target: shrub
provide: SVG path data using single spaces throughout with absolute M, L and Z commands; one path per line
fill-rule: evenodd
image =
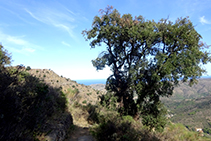
M 203 131 L 204 133 L 211 134 L 211 128 L 204 128 Z
M 0 140 L 31 140 L 32 134 L 37 135 L 44 132 L 45 129 L 42 126 L 50 116 L 51 117 L 55 112 L 59 112 L 57 109 L 64 111 L 66 107 L 66 102 L 64 97 L 57 95 L 53 88 L 49 88 L 46 84 L 42 83 L 39 79 L 30 75 L 26 72 L 10 71 L 16 74 L 4 74 L 0 73 L 1 80 L 0 81 L 1 85 L 0 106 L 1 115 L 0 126 L 1 124 L 0 133 Z M 2 81 L 5 77 L 7 81 Z M 49 89 L 52 91 L 49 93 Z
M 94 118 L 95 116 L 95 121 L 97 117 L 98 124 L 93 125 L 90 130 L 91 134 L 98 140 L 118 141 L 137 141 L 144 140 L 151 141 L 155 141 L 159 140 L 158 138 L 146 130 L 141 127 L 143 126 L 139 123 L 141 122 L 136 122 L 131 116 L 127 116 L 121 117 L 118 113 L 114 111 L 106 110 L 103 108 L 101 108 L 100 112 L 96 112 Z
M 87 93 L 88 96 L 92 94 L 93 93 Z
M 31 67 L 29 66 L 27 66 L 26 71 L 31 70 Z

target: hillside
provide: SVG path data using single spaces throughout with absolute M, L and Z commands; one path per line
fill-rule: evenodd
M 203 97 L 211 95 L 211 78 L 204 79 L 202 78 L 198 80 L 198 84 L 194 84 L 191 88 L 187 83 L 182 83 L 177 87 L 175 87 L 173 95 L 171 96 L 169 100 L 173 100 L 180 101 L 186 99 L 200 98 Z M 168 100 L 167 98 L 166 100 Z
M 34 76 L 38 78 L 42 81 L 51 86 L 54 87 L 60 88 L 60 89 L 64 94 L 68 95 L 68 99 L 69 103 L 75 102 L 76 99 L 80 104 L 84 104 L 86 102 L 84 102 L 86 99 L 87 103 L 95 104 L 98 99 L 98 94 L 100 94 L 101 93 L 97 90 L 92 89 L 90 86 L 86 86 L 82 84 L 78 84 L 77 82 L 65 77 L 57 75 L 54 71 L 47 69 L 31 69 L 27 71 L 27 72 Z
M 96 90 L 103 91 L 101 92 L 106 92 L 105 85 L 106 84 L 92 84 L 89 86 Z
M 26 134 L 33 134 L 33 138 L 27 138 L 27 140 L 45 140 L 50 141 L 55 140 L 64 141 L 69 141 L 86 140 L 95 141 L 94 137 L 98 140 L 107 140 L 111 134 L 112 140 L 148 140 L 150 141 L 159 140 L 209 140 L 210 139 L 199 137 L 202 135 L 195 132 L 190 132 L 182 125 L 169 123 L 162 133 L 158 132 L 152 132 L 142 125 L 141 120 L 135 121 L 131 116 L 120 117 L 116 111 L 107 110 L 107 109 L 98 104 L 98 96 L 103 94 L 105 90 L 102 93 L 103 85 L 97 85 L 97 88 L 102 88 L 97 91 L 90 86 L 81 85 L 70 79 L 57 75 L 54 71 L 46 69 L 31 69 L 23 67 L 17 69 L 22 75 L 17 77 L 21 79 L 20 84 L 24 84 L 24 86 L 20 92 L 25 92 L 29 91 L 41 83 L 45 86 L 45 89 L 41 88 L 37 94 L 41 96 L 42 99 L 40 101 L 42 110 L 38 112 L 43 112 L 40 116 L 36 115 L 36 104 L 35 109 L 31 109 L 34 119 L 38 120 L 38 125 L 36 122 L 34 128 Z M 33 100 L 31 103 L 27 102 L 29 106 L 34 106 Z M 47 96 L 42 96 L 43 91 Z M 8 139 L 6 135 L 4 139 Z M 39 132 L 36 130 L 39 129 Z M 24 118 L 23 122 L 25 122 Z
M 192 130 L 194 130 L 194 128 L 211 128 L 211 80 L 210 78 L 208 79 L 199 79 L 198 84 L 196 84 L 191 87 L 189 87 L 187 83 L 182 84 L 178 87 L 175 88 L 174 93 L 171 97 L 167 98 L 162 98 L 162 100 L 167 107 L 170 111 L 170 114 L 174 116 L 171 118 L 172 122 L 177 123 L 181 123 L 185 125 L 187 127 Z
M 172 122 L 177 123 L 181 123 L 188 127 L 188 128 L 192 130 L 195 128 L 211 128 L 211 96 L 206 96 L 206 97 L 194 99 L 189 99 L 183 100 L 179 102 L 173 101 L 164 101 L 165 104 L 170 111 L 170 113 L 174 116 L 172 117 L 171 118 Z
M 98 100 L 98 96 L 102 93 L 93 89 L 89 86 L 81 85 L 71 80 L 61 76 L 57 75 L 54 71 L 46 69 L 32 69 L 29 67 L 25 68 L 24 66 L 17 66 L 15 67 L 7 67 L 4 72 L 0 72 L 1 80 L 0 88 L 1 90 L 1 104 L 0 102 L 1 107 L 0 110 L 2 119 L 0 119 L 1 125 L 0 132 L 1 130 L 0 139 L 1 140 L 61 140 L 61 141 L 68 137 L 70 134 L 71 129 L 75 128 L 80 129 L 89 128 L 90 124 L 88 123 L 87 119 L 89 115 L 88 111 L 82 109 L 81 106 L 84 106 L 90 103 L 94 105 Z M 89 135 L 88 129 L 86 129 L 84 134 Z

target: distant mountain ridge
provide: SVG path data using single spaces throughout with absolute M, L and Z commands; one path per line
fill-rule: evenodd
M 200 79 L 199 79 L 197 84 L 195 84 L 191 87 L 187 84 L 189 83 L 181 83 L 180 86 L 176 87 L 175 87 L 173 95 L 170 98 L 171 100 L 175 100 L 180 101 L 185 99 L 189 99 L 205 97 L 211 95 L 211 78 L 202 78 Z M 165 100 L 169 99 L 169 98 L 165 98 Z
M 197 84 L 195 84 L 191 87 L 187 84 L 189 83 L 181 83 L 179 86 L 174 88 L 174 92 L 172 96 L 169 98 L 163 98 L 161 99 L 168 100 L 172 100 L 181 101 L 185 99 L 199 98 L 204 97 L 211 95 L 211 78 L 209 77 L 207 78 L 201 78 L 199 79 Z M 102 90 L 105 91 L 105 84 L 92 84 L 88 86 L 90 86 L 94 89 L 102 91 Z

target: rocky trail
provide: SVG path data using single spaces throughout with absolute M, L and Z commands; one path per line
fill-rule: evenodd
M 97 141 L 90 135 L 89 130 L 87 127 L 80 127 L 76 126 L 74 130 L 71 134 L 68 139 L 64 140 L 67 141 Z

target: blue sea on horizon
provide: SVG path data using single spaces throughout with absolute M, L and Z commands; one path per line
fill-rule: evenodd
M 86 85 L 97 84 L 106 84 L 106 79 L 87 79 L 85 80 L 75 80 L 77 83 Z
M 106 79 L 86 79 L 84 80 L 75 80 L 77 83 L 86 85 L 97 84 L 106 84 Z M 201 79 L 204 79 L 211 78 L 211 76 L 202 76 Z

